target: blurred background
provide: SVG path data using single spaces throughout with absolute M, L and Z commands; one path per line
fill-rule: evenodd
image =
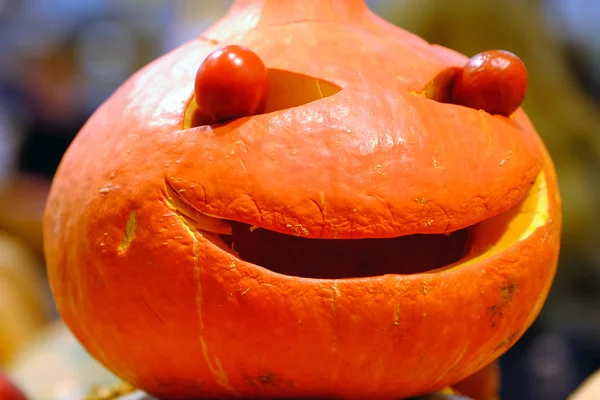
M 8 372 L 34 400 L 78 400 L 94 386 L 114 383 L 117 379 L 89 358 L 58 320 L 45 279 L 40 221 L 49 184 L 64 151 L 90 114 L 131 74 L 145 64 L 202 32 L 226 11 L 231 1 L 207 0 L 0 0 L 0 369 Z M 600 1 L 594 0 L 381 0 L 368 2 L 373 10 L 384 18 L 429 40 L 471 55 L 490 48 L 508 49 L 522 57 L 530 72 L 530 89 L 524 106 L 549 149 L 557 166 L 564 205 L 564 233 L 559 271 L 548 302 L 532 328 L 501 360 L 504 399 L 562 400 L 600 365 L 600 177 L 600 55 Z

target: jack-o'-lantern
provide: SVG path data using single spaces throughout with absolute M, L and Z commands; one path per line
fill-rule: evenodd
M 430 392 L 462 380 L 502 355 L 522 334 L 539 314 L 555 274 L 561 225 L 559 196 L 552 161 L 523 111 L 510 105 L 487 111 L 492 91 L 468 75 L 488 60 L 484 57 L 469 63 L 467 57 L 426 42 L 374 16 L 362 0 L 238 1 L 226 16 L 204 34 L 147 66 L 125 83 L 89 120 L 65 155 L 53 182 L 44 220 L 45 248 L 51 285 L 61 315 L 75 335 L 93 356 L 124 380 L 160 398 L 312 396 L 398 398 Z M 218 91 L 233 104 L 254 93 L 240 76 L 253 80 L 262 94 L 230 114 L 215 106 Z M 237 50 L 252 55 L 252 73 L 236 75 Z M 482 96 L 471 104 L 461 104 L 466 94 Z M 487 83 L 503 84 L 503 77 L 491 74 Z M 215 79 L 211 65 L 221 65 L 224 72 Z M 239 90 L 222 82 L 238 80 Z

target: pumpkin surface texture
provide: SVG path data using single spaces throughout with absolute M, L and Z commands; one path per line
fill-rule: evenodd
M 54 179 L 44 217 L 45 251 L 52 291 L 63 319 L 89 353 L 122 379 L 158 398 L 327 396 L 343 398 L 402 398 L 432 392 L 468 377 L 503 354 L 535 320 L 544 302 L 556 270 L 561 222 L 560 203 L 553 165 L 538 135 L 520 108 L 507 117 L 449 102 L 453 79 L 469 58 L 429 43 L 378 18 L 359 0 L 239 0 L 219 22 L 196 39 L 163 56 L 134 75 L 94 113 L 66 153 Z M 204 95 L 199 68 L 210 53 L 236 44 L 258 56 L 266 68 L 269 88 L 265 107 L 257 114 L 206 124 L 195 95 Z

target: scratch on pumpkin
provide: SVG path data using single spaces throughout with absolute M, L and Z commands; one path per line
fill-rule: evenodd
M 319 93 L 321 99 L 325 98 L 324 97 L 323 93 L 320 86 L 319 80 L 317 78 L 316 83 L 317 89 Z
M 318 237 L 322 237 L 324 228 L 325 220 L 325 211 L 323 207 L 316 201 L 315 200 L 311 200 L 315 205 L 317 208 L 321 216 L 321 224 L 320 231 L 318 235 Z
M 332 338 L 332 353 L 337 356 L 338 353 L 338 331 L 337 308 L 337 300 L 342 297 L 341 293 L 336 283 L 335 282 L 331 284 L 332 293 L 331 304 L 332 319 L 333 321 Z M 336 366 L 336 368 L 333 372 L 333 381 L 334 385 L 337 382 L 339 374 L 339 370 Z M 334 363 L 334 365 L 339 365 L 339 363 Z
M 129 248 L 134 237 L 137 227 L 137 216 L 135 211 L 132 211 L 129 215 L 126 224 L 124 233 L 120 244 L 118 248 L 118 253 L 121 254 L 125 253 Z
M 141 299 L 142 301 L 149 310 L 158 320 L 164 324 L 165 322 L 164 320 L 158 313 L 150 304 L 145 297 L 142 296 Z
M 331 310 L 333 315 L 335 316 L 337 308 L 336 302 L 341 296 L 341 294 L 338 287 L 337 288 L 337 283 L 330 284 L 333 291 L 332 296 Z
M 240 395 L 230 384 L 226 373 L 222 366 L 221 362 L 218 357 L 214 357 L 214 362 L 211 362 L 211 358 L 209 354 L 208 346 L 203 334 L 205 327 L 202 310 L 203 302 L 202 284 L 200 276 L 198 240 L 194 231 L 191 226 L 186 223 L 184 219 L 179 218 L 183 227 L 187 232 L 192 240 L 193 246 L 192 254 L 193 260 L 193 273 L 194 285 L 196 289 L 195 298 L 196 307 L 200 328 L 199 338 L 203 355 L 210 372 L 217 383 L 224 389 L 237 396 Z
M 447 368 L 446 372 L 441 375 L 432 385 L 433 386 L 434 386 L 445 378 L 448 374 L 452 372 L 459 363 L 466 353 L 469 346 L 465 345 L 452 364 Z
M 517 335 L 517 332 L 511 334 L 499 343 L 494 350 L 495 352 L 506 347 L 510 345 L 511 341 L 512 343 L 514 339 Z
M 319 191 L 319 199 L 321 206 L 322 214 L 324 218 L 327 214 L 327 205 L 325 197 L 325 193 L 323 191 Z
M 399 320 L 400 308 L 400 304 L 398 303 L 397 302 L 394 306 L 394 316 L 393 325 L 395 326 L 399 326 Z

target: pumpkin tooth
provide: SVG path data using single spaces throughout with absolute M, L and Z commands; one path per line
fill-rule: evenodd
M 225 220 L 202 213 L 189 204 L 169 182 L 166 182 L 165 188 L 166 194 L 165 198 L 168 206 L 175 212 L 187 218 L 189 222 L 195 229 L 216 234 L 231 235 L 232 231 L 231 225 Z

